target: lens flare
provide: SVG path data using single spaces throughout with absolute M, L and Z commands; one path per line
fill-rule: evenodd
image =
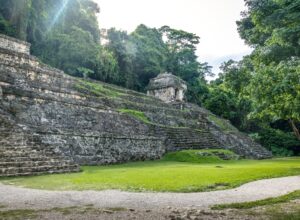
M 49 32 L 54 26 L 58 20 L 61 16 L 68 4 L 70 0 L 63 0 L 62 4 L 57 12 L 53 18 L 53 19 L 50 24 L 47 31 Z

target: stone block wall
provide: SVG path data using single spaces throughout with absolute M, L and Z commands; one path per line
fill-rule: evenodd
M 80 79 L 71 77 L 58 70 L 40 63 L 36 58 L 26 54 L 0 48 L 0 86 L 2 93 L 0 105 L 0 109 L 12 118 L 17 130 L 25 130 L 29 133 L 35 134 L 39 145 L 43 146 L 47 149 L 52 148 L 57 153 L 67 158 L 71 158 L 75 162 L 82 165 L 108 164 L 139 160 L 149 160 L 158 159 L 165 153 L 164 142 L 164 138 L 151 135 L 150 127 L 146 124 L 117 110 L 119 104 L 117 100 L 110 100 L 104 97 L 103 98 L 81 93 L 77 87 L 80 83 Z M 4 132 L 11 132 L 4 128 Z M 18 145 L 24 145 L 21 141 Z M 123 108 L 120 104 L 119 108 Z
M 30 44 L 26 42 L 13 38 L 9 37 L 5 35 L 0 34 L 0 42 L 1 48 L 20 53 L 28 54 L 29 56 L 30 52 Z

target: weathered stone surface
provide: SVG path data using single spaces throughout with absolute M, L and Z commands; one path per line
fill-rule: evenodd
M 1 50 L 1 39 L 0 41 L 0 176 L 19 175 L 27 175 L 44 173 L 78 171 L 77 164 L 86 165 L 121 163 L 126 161 L 159 159 L 166 151 L 174 151 L 182 149 L 219 148 L 228 148 L 245 157 L 258 158 L 270 157 L 270 154 L 245 135 L 237 132 L 227 133 L 211 122 L 209 118 L 209 114 L 199 107 L 187 103 L 178 105 L 167 104 L 156 98 L 140 93 L 104 83 L 93 81 L 86 81 L 66 75 L 61 71 L 40 63 L 36 58 L 20 51 L 13 51 L 5 46 Z M 134 112 L 139 114 L 130 114 Z
M 271 153 L 260 145 L 252 140 L 249 136 L 239 131 L 228 121 L 224 119 L 218 117 L 214 115 L 209 111 L 205 109 L 193 104 L 185 103 L 183 107 L 184 109 L 188 109 L 191 111 L 198 112 L 198 114 L 202 116 L 208 122 L 207 124 L 209 132 L 218 143 L 221 144 L 222 148 L 228 149 L 246 158 L 259 159 L 263 159 L 272 157 Z
M 161 73 L 156 77 L 150 80 L 150 82 L 147 88 L 147 95 L 153 96 L 158 98 L 165 102 L 183 101 L 184 99 L 184 93 L 185 93 L 187 89 L 187 85 L 186 84 L 183 80 L 176 76 L 170 73 Z
M 5 35 L 0 34 L 0 42 L 1 48 L 8 49 L 8 50 L 15 51 L 21 53 L 28 54 L 29 56 L 30 50 L 30 44 L 26 42 L 18 40 L 19 39 L 12 38 Z

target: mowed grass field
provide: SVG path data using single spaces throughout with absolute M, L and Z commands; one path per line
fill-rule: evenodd
M 6 184 L 11 184 L 19 186 L 38 189 L 57 190 L 95 190 L 116 189 L 130 191 L 147 191 L 170 192 L 194 192 L 224 189 L 235 187 L 248 182 L 261 179 L 286 176 L 300 175 L 300 158 L 280 158 L 264 160 L 223 160 L 214 155 L 210 156 L 202 156 L 203 151 L 185 151 L 177 153 L 169 154 L 161 160 L 155 161 L 135 162 L 117 165 L 101 166 L 82 166 L 82 172 L 67 174 L 59 174 L 28 177 L 4 178 L 0 178 L 0 182 Z M 222 151 L 226 154 L 231 154 L 230 152 Z

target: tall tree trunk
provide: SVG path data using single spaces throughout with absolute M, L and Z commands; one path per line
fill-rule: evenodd
M 292 128 L 295 135 L 300 142 L 300 134 L 299 130 L 295 124 L 295 122 L 291 119 L 289 119 L 289 122 Z

